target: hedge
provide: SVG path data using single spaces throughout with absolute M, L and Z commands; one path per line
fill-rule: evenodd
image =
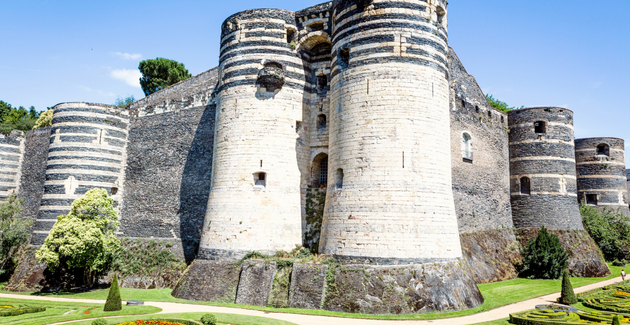
M 35 307 L 24 305 L 12 306 L 14 305 L 4 305 L 0 306 L 0 316 L 16 316 L 31 313 L 41 312 L 46 310 L 46 307 Z

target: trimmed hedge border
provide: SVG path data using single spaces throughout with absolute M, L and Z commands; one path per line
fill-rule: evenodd
M 16 316 L 31 313 L 41 312 L 46 310 L 46 307 L 33 307 L 25 305 L 18 305 L 17 307 L 12 305 L 2 305 L 0 308 L 0 317 Z
M 146 319 L 144 320 L 140 320 L 144 322 L 153 321 L 160 321 L 165 322 L 176 323 L 184 325 L 202 325 L 201 323 L 193 320 L 177 319 Z M 127 321 L 129 322 L 124 322 L 116 324 L 117 325 L 121 325 L 126 324 L 135 323 L 135 321 Z

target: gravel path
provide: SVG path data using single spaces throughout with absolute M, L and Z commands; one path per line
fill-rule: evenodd
M 172 313 L 199 312 L 224 313 L 274 318 L 302 325 L 374 325 L 381 324 L 412 325 L 432 325 L 473 324 L 482 322 L 507 318 L 509 314 L 534 308 L 537 304 L 555 303 L 555 299 L 559 296 L 559 292 L 552 294 L 497 308 L 492 310 L 472 315 L 455 318 L 418 321 L 373 320 L 346 318 L 267 312 L 252 310 L 227 307 L 218 307 L 203 305 L 162 302 L 145 302 L 145 305 L 156 306 L 163 310 L 157 314 Z M 39 296 L 30 296 L 0 293 L 0 297 L 9 298 L 50 301 L 96 303 L 105 304 L 104 300 L 76 299 Z M 613 279 L 577 288 L 574 292 L 578 293 L 621 282 L 620 278 Z

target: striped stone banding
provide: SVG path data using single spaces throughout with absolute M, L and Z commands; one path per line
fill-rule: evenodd
M 44 189 L 39 212 L 34 227 L 41 236 L 35 236 L 33 243 L 37 244 L 54 223 L 56 215 L 67 213 L 72 202 L 93 188 L 98 187 L 111 191 L 112 187 L 122 186 L 122 180 L 124 172 L 123 164 L 125 155 L 129 121 L 128 111 L 113 107 L 84 103 L 68 103 L 58 105 L 54 108 L 53 123 L 51 131 Z M 115 206 L 118 206 L 123 191 L 121 187 L 117 194 L 113 196 Z M 67 193 L 68 189 L 72 189 L 73 193 Z
M 579 196 L 575 193 L 570 193 L 550 192 L 532 192 L 529 194 L 523 194 L 519 192 L 512 192 L 511 195 L 517 197 L 521 197 L 540 196 L 544 196 L 548 195 L 555 196 L 567 196 L 576 197 Z

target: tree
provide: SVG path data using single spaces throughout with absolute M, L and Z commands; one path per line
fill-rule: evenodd
M 128 108 L 135 100 L 134 96 L 133 95 L 125 98 L 118 97 L 113 105 L 114 106 L 121 108 Z
M 20 246 L 27 243 L 29 239 L 30 229 L 32 223 L 32 219 L 22 219 L 20 215 L 22 208 L 23 200 L 14 195 L 12 195 L 0 203 L 0 275 L 6 272 L 4 268 L 6 264 L 13 256 L 13 255 Z
M 3 101 L 0 101 L 0 133 L 9 134 L 13 130 L 20 130 L 25 132 L 31 130 L 35 124 L 39 114 L 32 105 L 28 110 L 22 106 L 18 107 L 13 107 L 9 104 Z
M 511 107 L 506 103 L 495 98 L 490 94 L 486 94 L 486 99 L 487 99 L 490 106 L 498 110 L 506 113 L 512 110 L 525 108 L 522 106 L 519 108 L 515 107 Z
M 578 302 L 577 298 L 574 292 L 570 279 L 569 273 L 566 269 L 563 271 L 562 282 L 562 288 L 561 295 L 558 301 L 560 303 L 568 305 L 574 304 Z
M 46 263 L 51 271 L 63 264 L 70 269 L 83 269 L 84 283 L 88 286 L 92 287 L 96 273 L 106 271 L 111 265 L 115 256 L 121 248 L 120 241 L 116 238 L 114 231 L 119 224 L 117 220 L 118 216 L 113 207 L 113 201 L 104 189 L 92 189 L 83 196 L 72 203 L 70 214 L 58 216 L 57 221 L 54 225 L 44 243 L 36 252 L 36 256 L 39 261 Z
M 630 218 L 626 217 L 622 212 L 609 209 L 605 209 L 601 211 L 582 202 L 580 209 L 583 225 L 591 237 L 598 245 L 607 261 L 627 259 L 630 257 Z
M 144 93 L 147 96 L 155 92 L 174 84 L 189 78 L 192 76 L 188 71 L 183 64 L 176 61 L 157 57 L 159 58 L 141 61 L 139 64 L 139 69 L 143 76 L 140 78 L 140 83 Z
M 520 275 L 528 278 L 545 279 L 558 279 L 567 265 L 568 255 L 566 251 L 562 246 L 559 239 L 556 235 L 549 233 L 543 225 L 536 238 L 532 238 L 528 243 L 522 259 L 523 265 Z
M 41 113 L 34 126 L 33 125 L 33 129 L 43 128 L 44 127 L 51 126 L 52 124 L 53 115 L 54 111 L 53 109 L 48 109 L 48 110 L 42 113 Z
M 118 282 L 118 278 L 115 274 L 111 284 L 106 302 L 104 306 L 104 311 L 120 311 L 122 308 L 122 304 Z

